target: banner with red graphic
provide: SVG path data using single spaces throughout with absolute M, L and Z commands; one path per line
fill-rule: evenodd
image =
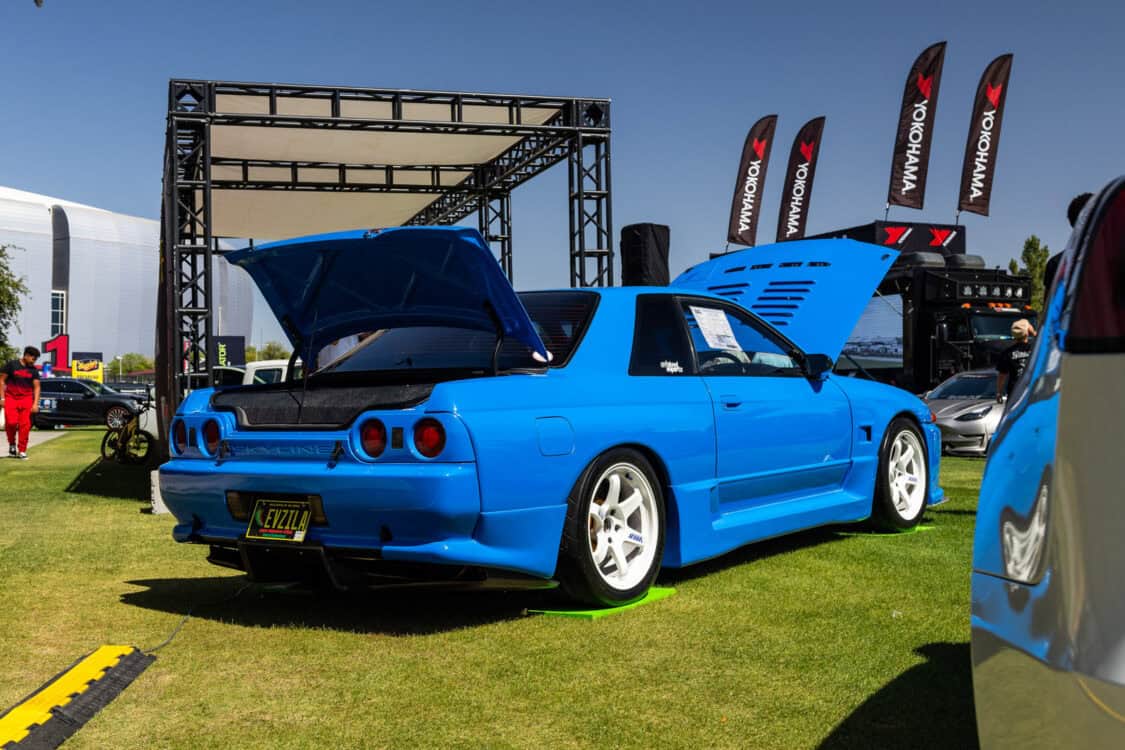
M 805 124 L 799 131 L 791 149 L 783 190 L 777 228 L 777 241 L 792 240 L 804 237 L 814 177 L 826 117 L 817 117 Z
M 728 242 L 751 246 L 755 244 L 760 212 L 761 198 L 776 127 L 777 115 L 769 115 L 757 121 L 748 132 L 742 153 L 731 208 L 727 236 Z
M 921 53 L 912 66 L 906 81 L 893 154 L 887 200 L 887 204 L 919 209 L 923 207 L 931 144 L 946 45 L 944 41 L 929 47 Z
M 987 216 L 989 212 L 990 199 L 1002 122 L 1002 117 L 1007 94 L 1013 56 L 1007 53 L 992 61 L 985 70 L 976 92 L 962 171 L 958 209 Z
M 876 221 L 874 225 L 874 242 L 894 248 L 902 252 L 939 252 L 945 254 L 965 254 L 966 248 L 964 227 L 959 225 L 906 222 Z

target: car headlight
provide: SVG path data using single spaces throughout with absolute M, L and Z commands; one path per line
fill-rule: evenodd
M 975 421 L 983 418 L 990 413 L 993 407 L 992 405 L 987 405 L 959 415 L 955 419 L 955 421 Z

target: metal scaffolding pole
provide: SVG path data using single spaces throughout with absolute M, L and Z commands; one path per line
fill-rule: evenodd
M 487 194 L 481 199 L 478 215 L 478 226 L 483 237 L 492 246 L 494 253 L 498 253 L 498 259 L 503 271 L 510 281 L 513 280 L 512 252 L 511 211 L 510 193 L 505 192 L 497 195 Z

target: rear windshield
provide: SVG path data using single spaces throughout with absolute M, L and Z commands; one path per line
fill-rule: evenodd
M 491 332 L 460 328 L 428 326 L 380 330 L 362 337 L 359 345 L 319 371 L 336 373 L 422 369 L 491 369 L 496 336 Z M 588 292 L 532 292 L 519 295 L 550 355 L 550 367 L 561 367 L 569 361 L 591 318 L 597 299 L 596 294 Z M 530 349 L 517 340 L 506 340 L 500 352 L 499 369 L 542 369 L 545 365 L 533 357 Z

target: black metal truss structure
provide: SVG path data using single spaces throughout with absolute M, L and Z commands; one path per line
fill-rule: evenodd
M 476 212 L 480 230 L 491 244 L 510 279 L 513 263 L 511 190 L 564 159 L 569 167 L 571 286 L 612 286 L 613 280 L 610 156 L 610 102 L 599 99 L 185 80 L 171 80 L 169 87 L 162 216 L 162 269 L 158 331 L 158 388 L 162 395 L 161 412 L 166 418 L 187 389 L 208 385 L 207 354 L 213 331 L 212 258 L 219 252 L 212 210 L 213 190 L 230 190 L 432 194 L 436 198 L 404 223 L 408 225 L 453 224 Z M 212 155 L 212 129 L 219 126 L 517 137 L 516 142 L 486 163 L 426 165 L 274 160 Z M 269 105 L 260 112 L 226 112 L 216 105 L 222 97 L 252 97 Z M 385 118 L 346 116 L 355 103 L 375 104 L 391 115 Z M 327 113 L 315 116 L 289 113 L 278 102 L 312 102 Z M 488 107 L 490 112 L 507 111 L 501 122 L 473 122 L 472 107 Z M 420 119 L 404 116 L 419 104 L 447 114 L 447 119 Z M 548 118 L 524 117 L 527 112 L 552 112 Z

